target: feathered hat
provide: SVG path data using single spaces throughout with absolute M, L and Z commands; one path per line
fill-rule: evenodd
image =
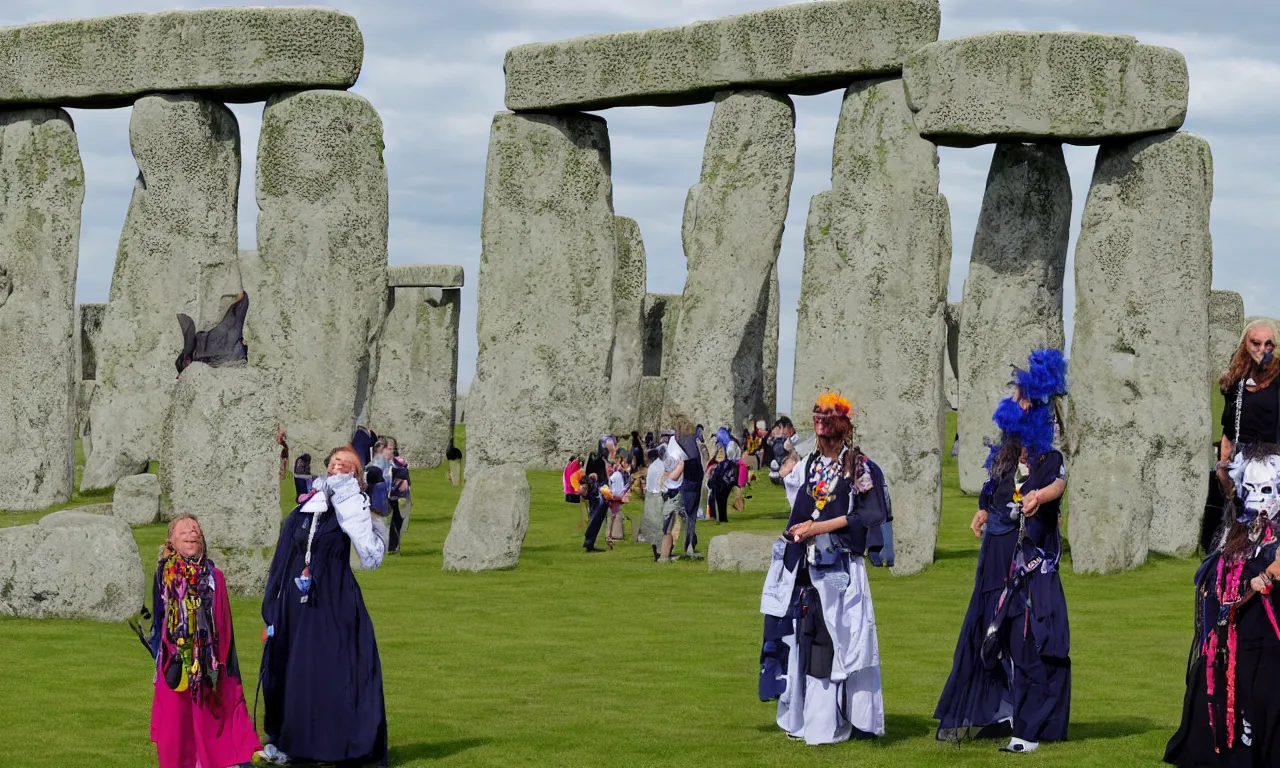
M 1034 455 L 1052 450 L 1055 436 L 1056 416 L 1052 403 L 1053 398 L 1067 395 L 1067 364 L 1060 351 L 1053 349 L 1039 349 L 1031 352 L 1025 369 L 1014 366 L 1012 385 L 1017 386 L 1021 395 L 1030 401 L 1030 407 L 1025 410 L 1013 396 L 1000 400 L 991 419 L 1002 432 L 1002 442 L 1010 436 L 1016 436 L 1028 453 Z M 987 462 L 989 468 L 1000 448 L 1000 444 L 989 444 L 990 453 Z

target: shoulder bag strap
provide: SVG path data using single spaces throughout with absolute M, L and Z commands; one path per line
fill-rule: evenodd
M 1240 435 L 1242 408 L 1243 395 L 1245 387 L 1245 379 L 1242 378 L 1239 383 L 1237 389 L 1235 427 L 1232 452 L 1234 454 L 1238 451 L 1240 439 Z

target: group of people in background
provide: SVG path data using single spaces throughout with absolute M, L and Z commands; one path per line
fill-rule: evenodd
M 633 529 L 633 541 L 650 544 L 655 562 L 672 562 L 682 557 L 699 559 L 697 525 L 699 518 L 728 524 L 730 509 L 743 510 L 757 468 L 770 467 L 770 478 L 779 484 L 778 462 L 785 459 L 796 433 L 790 419 L 783 415 L 769 431 L 764 421 L 746 425 L 738 436 L 727 427 L 719 427 L 713 435 L 681 414 L 674 418 L 674 428 L 640 438 L 639 432 L 631 432 L 629 449 L 621 447 L 618 437 L 604 436 L 582 456 L 571 456 L 561 475 L 565 500 L 581 506 L 580 529 L 584 530 L 583 550 L 589 553 L 604 551 L 596 545 L 603 529 L 607 551 L 626 537 L 624 505 L 643 498 L 643 511 Z

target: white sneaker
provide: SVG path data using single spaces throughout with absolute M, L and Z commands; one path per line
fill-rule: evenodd
M 1000 752 L 1021 753 L 1027 753 L 1034 752 L 1038 747 L 1038 742 L 1031 742 L 1020 739 L 1014 736 L 1009 743 L 1009 744 L 1000 748 Z
M 252 762 L 256 765 L 266 764 L 267 765 L 290 765 L 291 759 L 272 744 L 266 744 L 262 750 L 254 753 Z

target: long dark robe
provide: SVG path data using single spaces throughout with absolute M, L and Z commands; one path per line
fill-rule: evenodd
M 1010 513 L 1015 482 L 1012 477 L 987 482 L 979 506 L 989 511 L 988 525 L 981 544 L 974 588 L 953 658 L 953 667 L 933 716 L 940 721 L 937 739 L 957 742 L 974 730 L 1011 718 L 1014 735 L 1032 742 L 1066 740 L 1070 713 L 1070 637 L 1066 603 L 1057 566 L 1061 553 L 1060 500 L 1042 504 L 1033 517 L 1028 518 L 1021 553 L 1017 551 L 1018 525 Z M 1019 554 L 1021 564 L 1036 566 L 1020 574 L 1006 598 L 1000 629 L 1001 660 L 993 669 L 984 665 L 980 652 L 986 631 L 996 616 L 999 602 L 1010 576 L 1010 565 Z M 1063 474 L 1062 454 L 1051 451 L 1030 458 L 1030 477 L 1019 487 L 1023 494 L 1049 486 Z
M 312 546 L 311 583 L 305 604 L 295 580 L 303 572 L 308 532 L 313 515 L 296 508 L 285 521 L 269 574 L 262 614 L 270 635 L 264 650 L 260 674 L 265 704 L 264 728 L 269 742 L 294 759 L 332 763 L 386 761 L 387 729 L 381 666 L 373 626 L 350 564 L 350 542 L 331 507 L 321 515 Z
M 1207 556 L 1196 575 L 1196 628 L 1188 666 L 1186 691 L 1181 726 L 1167 745 L 1164 762 L 1183 767 L 1260 768 L 1280 765 L 1280 633 L 1271 618 L 1280 618 L 1280 592 L 1252 596 L 1237 607 L 1222 609 L 1222 555 L 1220 551 Z M 1261 573 L 1276 557 L 1273 543 L 1243 567 L 1241 578 L 1246 582 Z M 1215 646 L 1212 658 L 1206 652 L 1206 641 L 1212 637 Z M 1228 706 L 1228 691 L 1234 691 L 1234 712 Z M 1229 682 L 1228 667 L 1234 661 L 1234 679 Z M 1210 677 L 1214 682 L 1212 694 L 1208 684 Z

